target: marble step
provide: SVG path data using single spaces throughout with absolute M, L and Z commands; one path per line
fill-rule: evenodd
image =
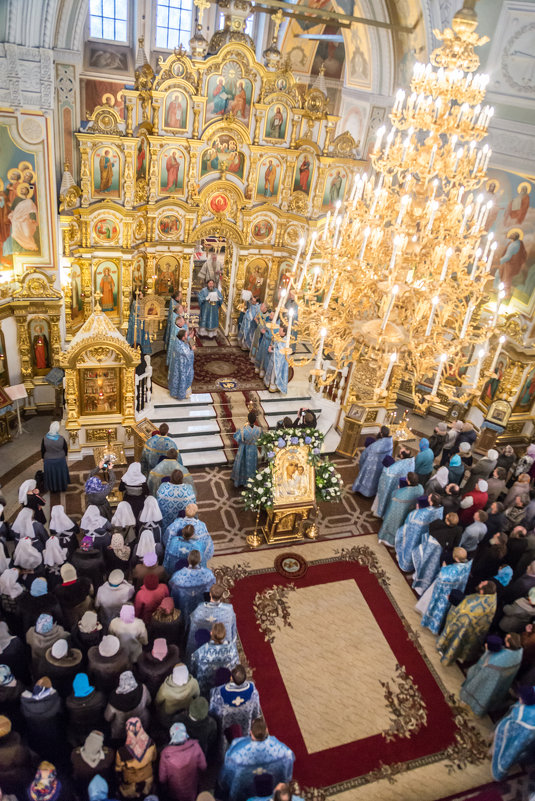
M 152 402 L 155 409 L 162 408 L 167 408 L 170 406 L 177 406 L 182 408 L 191 406 L 211 404 L 212 402 L 212 397 L 210 393 L 205 393 L 193 394 L 188 398 L 184 400 L 178 400 L 171 397 L 167 391 L 160 388 L 161 393 L 153 393 Z
M 183 421 L 203 420 L 216 417 L 216 410 L 211 406 L 200 405 L 191 407 L 171 409 L 168 407 L 156 407 L 146 412 L 146 416 L 153 422 L 167 422 L 172 428 L 172 423 Z
M 278 393 L 272 393 L 267 390 L 261 390 L 257 393 L 262 402 L 271 403 L 276 402 L 280 402 L 281 400 L 292 401 L 310 401 L 312 397 L 308 394 L 298 395 L 293 395 L 283 396 Z
M 183 452 L 181 454 L 183 463 L 187 467 L 206 466 L 226 464 L 227 463 L 227 459 L 223 450 L 211 450 L 207 451 Z
M 190 421 L 173 421 L 170 425 L 170 430 L 169 434 L 172 438 L 179 437 L 199 436 L 209 434 L 218 434 L 220 429 L 216 421 L 212 418 L 204 421 L 201 419 Z
M 209 451 L 221 449 L 223 445 L 222 437 L 218 434 L 207 434 L 209 435 L 194 436 L 194 435 L 185 437 L 177 436 L 172 437 L 173 440 L 181 453 L 196 451 Z
M 301 399 L 293 400 L 294 399 L 285 400 L 281 399 L 268 404 L 264 401 L 262 401 L 262 407 L 265 413 L 269 415 L 277 414 L 280 416 L 295 416 L 303 406 L 305 408 L 310 409 L 317 414 L 321 413 L 321 408 L 314 406 L 314 404 L 308 404 Z

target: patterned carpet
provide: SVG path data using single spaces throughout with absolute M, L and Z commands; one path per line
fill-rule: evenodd
M 193 393 L 200 393 L 217 391 L 256 390 L 265 389 L 264 383 L 255 372 L 254 367 L 250 360 L 248 352 L 242 351 L 239 347 L 222 346 L 199 348 L 195 351 Z M 152 356 L 153 380 L 162 387 L 167 388 L 168 384 L 166 356 L 165 351 L 159 351 Z

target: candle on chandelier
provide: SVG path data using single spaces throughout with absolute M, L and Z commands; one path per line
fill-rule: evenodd
M 498 297 L 496 305 L 496 309 L 494 314 L 493 323 L 493 327 L 497 326 L 499 316 L 499 312 L 502 301 L 505 297 L 506 293 L 505 292 L 505 288 L 503 283 L 500 283 L 499 288 Z
M 283 287 L 280 291 L 280 298 L 278 304 L 276 308 L 275 314 L 273 319 L 273 323 L 276 324 L 278 318 L 285 298 L 287 294 L 287 289 Z
M 285 347 L 288 348 L 290 347 L 291 335 L 292 325 L 294 314 L 294 309 L 290 308 L 288 311 L 288 323 L 286 337 Z
M 495 372 L 497 364 L 501 351 L 506 340 L 506 336 L 501 335 L 498 341 L 498 348 L 497 348 L 490 368 L 490 372 L 493 373 Z
M 493 203 L 490 199 L 485 206 L 482 211 L 481 218 L 481 223 L 480 227 L 485 229 L 490 212 L 493 206 Z
M 495 233 L 491 232 L 488 235 L 487 240 L 484 251 L 483 252 L 482 258 L 486 263 L 491 244 L 493 239 L 494 239 L 494 234 Z
M 441 282 L 445 280 L 447 273 L 447 269 L 449 261 L 453 253 L 453 248 L 449 247 L 446 251 L 445 256 L 442 272 L 440 276 L 440 280 Z
M 399 291 L 399 287 L 396 285 L 394 285 L 391 290 L 391 294 L 387 308 L 382 322 L 381 329 L 381 334 L 385 329 L 397 295 Z
M 432 396 L 436 396 L 437 394 L 439 384 L 441 375 L 443 368 L 443 366 L 447 358 L 447 354 L 441 354 L 438 365 L 431 393 Z
M 433 321 L 436 309 L 440 299 L 438 295 L 432 298 L 431 305 L 431 310 L 425 334 L 427 338 L 430 334 L 432 329 Z
M 296 271 L 299 259 L 305 243 L 305 238 L 301 237 L 298 243 L 298 248 L 294 262 L 292 268 L 292 274 Z M 329 212 L 327 216 L 326 221 L 325 231 L 327 230 L 330 212 Z
M 362 260 L 363 258 L 367 242 L 371 232 L 371 229 L 368 225 L 364 230 L 364 235 L 360 253 L 359 255 L 359 259 Z
M 432 183 L 432 191 L 431 200 L 432 202 L 435 198 L 438 186 L 438 179 L 434 179 Z
M 431 232 L 436 213 L 439 207 L 439 201 L 434 200 L 430 203 L 431 211 L 427 228 L 427 233 Z
M 322 240 L 322 241 L 326 241 L 329 228 L 330 219 L 331 215 L 331 213 L 329 210 L 325 219 L 325 223 L 323 231 Z
M 335 287 L 337 276 L 335 275 L 331 284 L 328 291 L 323 304 L 323 310 L 327 310 Z
M 310 243 L 308 251 L 305 260 L 305 267 L 308 267 L 315 244 L 317 236 L 317 232 L 315 230 L 312 234 Z
M 378 130 L 376 135 L 375 150 L 376 154 L 379 150 L 382 142 L 382 140 L 386 131 L 386 127 L 385 126 L 381 126 Z
M 461 341 L 466 336 L 467 330 L 475 307 L 471 304 L 469 304 L 466 312 L 460 336 Z
M 462 155 L 463 155 L 464 150 L 463 146 L 456 151 L 455 158 L 455 160 L 453 168 L 453 173 L 455 174 L 457 170 L 459 161 Z
M 461 236 L 464 232 L 468 219 L 472 212 L 472 206 L 470 203 L 465 209 L 462 222 L 460 228 L 459 233 Z
M 386 138 L 386 147 L 384 155 L 385 160 L 387 156 L 394 137 L 394 131 L 392 128 Z
M 316 266 L 313 271 L 313 279 L 311 289 L 312 294 L 315 290 L 316 282 L 318 277 L 320 273 L 320 267 Z
M 400 225 L 404 215 L 407 209 L 411 199 L 409 195 L 403 195 L 400 201 L 400 207 L 397 219 L 395 224 L 396 226 Z
M 490 249 L 490 254 L 488 258 L 487 263 L 486 272 L 489 272 L 492 266 L 493 261 L 496 250 L 498 246 L 498 242 L 493 242 Z
M 327 333 L 327 329 L 323 327 L 320 330 L 320 341 L 317 354 L 316 353 L 315 369 L 320 371 L 321 367 L 322 356 L 324 344 Z
M 472 383 L 472 387 L 475 389 L 479 381 L 482 363 L 484 357 L 486 353 L 485 349 L 481 348 L 478 352 L 478 356 L 474 376 Z
M 474 259 L 473 261 L 471 273 L 471 277 L 472 281 L 475 281 L 475 279 L 477 271 L 479 259 L 481 258 L 481 254 L 482 252 L 481 248 L 477 248 L 477 249 L 474 255 Z
M 383 391 L 387 389 L 389 379 L 393 369 L 395 363 L 397 359 L 397 353 L 394 351 L 391 355 L 389 361 L 388 367 L 382 383 L 380 387 L 380 391 Z
M 480 209 L 484 199 L 482 194 L 479 194 L 476 199 L 476 201 L 474 213 L 474 219 L 477 220 L 479 213 Z

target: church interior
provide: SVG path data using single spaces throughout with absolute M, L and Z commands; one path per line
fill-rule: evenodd
M 0 0 L 0 800 L 297 801 L 525 801 L 535 798 L 535 203 L 535 0 Z

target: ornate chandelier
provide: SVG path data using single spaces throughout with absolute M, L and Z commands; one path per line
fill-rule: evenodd
M 456 397 L 462 402 L 481 391 L 483 363 L 499 321 L 502 285 L 495 308 L 487 306 L 494 279 L 491 270 L 497 244 L 485 229 L 492 204 L 476 191 L 485 178 L 491 152 L 482 142 L 494 110 L 484 102 L 488 76 L 474 73 L 480 62 L 473 49 L 489 40 L 476 35 L 477 18 L 473 8 L 476 0 L 465 0 L 464 7 L 455 15 L 451 28 L 434 34 L 443 44 L 431 54 L 431 64 L 415 64 L 409 93 L 399 89 L 390 117 L 392 128 L 378 130 L 369 173 L 356 177 L 347 203 L 325 218 L 321 231 L 306 245 L 301 241 L 286 294 L 297 303 L 297 318 L 288 317 L 283 294 L 277 313 L 286 328 L 298 325 L 299 340 L 311 342 L 315 355 L 302 360 L 291 355 L 289 331 L 286 335 L 286 355 L 291 364 L 315 363 L 311 373 L 322 386 L 332 380 L 336 371 L 323 374 L 321 357 L 325 353 L 338 370 L 353 364 L 352 399 L 375 404 L 397 389 L 393 377 L 411 379 L 413 397 L 419 407 L 438 400 L 439 386 L 442 398 Z

